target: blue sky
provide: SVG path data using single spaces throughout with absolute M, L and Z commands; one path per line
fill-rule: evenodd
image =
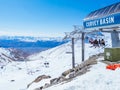
M 0 35 L 23 35 L 42 36 L 47 35 L 58 36 L 62 34 L 64 34 L 64 32 L 69 32 L 73 30 L 73 25 L 82 25 L 83 18 L 92 11 L 120 1 L 120 0 L 0 0 Z

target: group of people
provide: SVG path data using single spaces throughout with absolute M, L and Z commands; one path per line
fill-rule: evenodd
M 47 62 L 44 62 L 45 67 L 48 68 L 49 66 L 49 62 L 45 61 Z
M 90 38 L 89 43 L 93 44 L 93 46 L 97 47 L 101 46 L 105 46 L 105 42 L 104 39 L 98 39 L 100 40 L 94 39 L 96 40 L 91 39 Z

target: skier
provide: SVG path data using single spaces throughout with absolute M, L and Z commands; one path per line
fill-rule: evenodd
M 90 37 L 89 43 L 93 44 L 94 42 L 95 41 L 91 38 Z
M 103 38 L 101 41 L 101 45 L 104 46 L 105 46 L 105 42 Z
M 93 46 L 95 46 L 95 48 L 99 46 L 98 43 L 97 39 L 95 39 L 93 43 Z

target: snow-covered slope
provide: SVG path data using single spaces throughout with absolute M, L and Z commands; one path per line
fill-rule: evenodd
M 44 62 L 49 62 L 49 68 L 47 69 L 48 71 L 51 70 L 55 70 L 49 74 L 53 75 L 51 76 L 57 76 L 53 73 L 56 72 L 58 76 L 59 75 L 63 72 L 63 71 L 68 69 L 71 68 L 72 68 L 72 55 L 66 52 L 71 52 L 71 44 L 69 43 L 65 44 L 54 48 L 52 49 L 50 49 L 46 51 L 44 51 L 40 53 L 33 55 L 29 57 L 29 60 L 33 61 L 36 60 L 40 62 L 38 63 L 42 63 L 44 66 Z M 85 58 L 86 59 L 91 55 L 92 55 L 103 52 L 103 49 L 101 48 L 90 48 L 90 45 L 88 44 L 86 44 L 86 48 L 85 53 L 86 51 Z M 81 63 L 81 47 L 80 42 L 76 42 L 77 44 L 75 46 L 75 61 L 76 65 L 80 63 Z M 45 73 L 45 70 L 42 71 Z
M 29 60 L 33 61 L 35 60 L 39 61 L 38 68 L 41 64 L 42 65 L 44 66 L 44 62 L 49 62 L 49 68 L 41 68 L 41 74 L 44 74 L 49 75 L 53 78 L 60 76 L 62 72 L 67 70 L 71 68 L 72 68 L 72 55 L 65 52 L 70 52 L 71 50 L 71 48 L 70 43 L 68 43 L 63 45 L 62 45 L 58 47 L 45 51 L 35 55 L 29 57 Z M 86 47 L 85 52 L 86 52 L 85 54 L 85 58 L 86 60 L 89 56 L 103 52 L 103 49 L 101 48 L 90 48 L 90 46 L 91 45 L 87 44 L 84 46 Z M 75 49 L 75 61 L 76 65 L 81 63 L 81 42 L 76 42 Z M 40 84 L 35 84 L 35 87 L 33 83 L 33 88 L 31 85 L 30 90 L 31 90 L 36 87 L 40 86 Z M 33 65 L 31 65 L 31 70 L 32 68 L 36 67 L 36 65 L 33 67 Z M 55 90 L 59 90 L 57 89 L 52 89 Z
M 71 51 L 71 47 L 70 43 L 68 43 L 42 52 L 37 54 L 31 55 L 33 56 L 28 57 L 28 61 L 24 62 L 13 62 L 7 65 L 3 71 L 0 76 L 0 89 L 3 90 L 8 90 L 6 89 L 13 90 L 33 90 L 45 84 L 45 82 L 49 82 L 50 79 L 42 80 L 41 82 L 37 83 L 33 83 L 28 89 L 26 88 L 28 84 L 34 80 L 34 79 L 40 75 L 46 74 L 44 75 L 49 75 L 53 78 L 55 78 L 61 75 L 61 73 L 71 68 L 72 68 L 72 58 L 71 54 L 65 53 Z M 120 81 L 119 78 L 119 70 L 114 71 L 114 74 L 113 71 L 107 70 L 105 68 L 106 65 L 103 63 L 99 62 L 98 64 L 93 66 L 91 69 L 91 71 L 83 75 L 76 78 L 70 82 L 69 83 L 56 85 L 46 89 L 47 90 L 114 90 L 120 90 L 117 88 L 120 88 L 118 85 Z M 95 48 L 95 47 L 90 48 L 91 45 L 89 44 L 85 44 L 85 59 L 94 54 L 100 53 L 104 51 L 102 47 L 98 48 L 99 47 Z M 75 61 L 76 65 L 80 63 L 81 63 L 81 42 L 79 41 L 75 43 Z M 45 63 L 47 62 L 50 64 L 46 66 Z
M 93 66 L 90 70 L 90 72 L 88 72 L 85 74 L 81 76 L 79 76 L 74 79 L 70 82 L 63 84 L 59 84 L 46 89 L 44 90 L 119 90 L 120 86 L 119 84 L 120 82 L 120 74 L 119 76 L 120 72 L 120 69 L 118 69 L 114 71 L 108 70 L 104 67 L 106 67 L 106 65 L 100 62 L 98 64 Z
M 13 61 L 13 59 L 11 55 L 9 50 L 8 49 L 0 48 L 0 67 L 3 68 L 3 66 L 4 66 L 8 63 L 12 61 Z

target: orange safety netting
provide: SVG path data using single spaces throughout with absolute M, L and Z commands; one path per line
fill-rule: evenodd
M 120 68 L 120 64 L 114 64 L 110 65 L 108 65 L 107 64 L 106 69 L 116 70 L 114 69 Z

